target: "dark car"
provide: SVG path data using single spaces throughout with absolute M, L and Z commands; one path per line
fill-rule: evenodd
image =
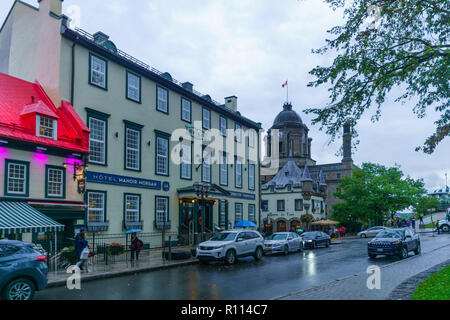
M 397 256 L 403 259 L 407 258 L 410 251 L 414 251 L 415 255 L 420 254 L 421 250 L 420 239 L 417 233 L 411 228 L 398 228 L 396 229 L 386 229 L 377 234 L 377 236 L 368 243 L 368 254 L 370 258 L 374 258 L 378 255 L 382 255 Z
M 33 299 L 35 291 L 43 290 L 47 285 L 48 280 L 47 278 L 48 268 L 46 262 L 46 256 L 34 249 L 32 244 L 18 241 L 4 240 L 0 240 L 0 294 L 2 299 L 9 300 L 29 300 Z
M 318 246 L 322 246 L 329 247 L 331 240 L 330 236 L 329 236 L 323 232 L 319 231 L 315 231 L 311 232 L 306 232 L 301 235 L 301 236 L 303 243 L 303 247 L 306 248 L 312 248 L 314 249 L 318 247 Z

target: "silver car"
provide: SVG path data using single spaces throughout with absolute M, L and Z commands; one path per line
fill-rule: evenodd
M 300 236 L 293 232 L 279 232 L 271 235 L 264 241 L 265 247 L 265 254 L 279 253 L 283 253 L 286 255 L 290 252 L 301 252 L 303 249 L 303 245 L 302 240 Z
M 369 228 L 366 230 L 362 231 L 357 234 L 359 236 L 357 237 L 363 238 L 374 237 L 381 231 L 386 229 L 386 227 L 380 226 L 376 226 L 374 227 Z

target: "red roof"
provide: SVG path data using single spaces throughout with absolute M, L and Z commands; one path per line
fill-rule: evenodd
M 75 111 L 69 102 L 62 100 L 61 107 L 57 108 L 45 92 L 39 82 L 33 83 L 0 73 L 0 137 L 32 143 L 40 145 L 60 148 L 75 152 L 86 154 L 89 153 L 89 130 Z M 58 125 L 57 140 L 36 136 L 35 119 L 36 114 L 42 115 L 50 118 L 57 119 Z

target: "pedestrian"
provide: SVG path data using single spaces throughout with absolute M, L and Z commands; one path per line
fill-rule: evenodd
M 409 227 L 411 226 L 409 219 L 406 224 L 408 228 Z
M 337 227 L 336 232 L 337 238 L 341 237 L 340 236 L 340 229 L 338 228 Z
M 138 261 L 139 257 L 139 254 L 143 246 L 143 244 L 142 240 L 138 239 L 138 238 L 136 233 L 132 233 L 131 238 L 131 243 L 130 247 L 131 251 L 131 261 L 135 261 L 134 260 Z
M 331 228 L 330 228 L 329 227 L 328 234 L 330 237 L 331 239 L 333 232 Z
M 363 232 L 364 230 L 364 226 L 361 226 L 361 230 L 359 231 Z
M 346 231 L 344 226 L 343 226 L 340 231 L 342 237 L 346 236 L 345 235 L 345 231 Z
M 413 217 L 411 220 L 412 228 L 415 229 L 415 220 Z
M 423 225 L 424 223 L 423 219 L 423 215 L 421 213 L 419 217 L 420 221 L 419 224 Z
M 89 249 L 88 242 L 86 239 L 86 232 L 84 228 L 82 228 L 81 230 L 80 228 L 80 233 L 76 235 L 75 242 L 75 247 L 77 255 L 78 260 L 79 260 L 76 265 L 83 271 L 88 272 L 87 268 L 87 264 L 89 256 Z M 85 268 L 86 265 L 86 270 Z
M 436 228 L 438 235 L 440 234 L 440 230 L 439 221 L 438 219 L 436 222 Z

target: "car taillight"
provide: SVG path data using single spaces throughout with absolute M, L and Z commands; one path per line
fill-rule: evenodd
M 46 260 L 47 260 L 45 255 L 42 255 L 38 257 L 37 256 L 36 261 L 39 261 L 46 262 Z

